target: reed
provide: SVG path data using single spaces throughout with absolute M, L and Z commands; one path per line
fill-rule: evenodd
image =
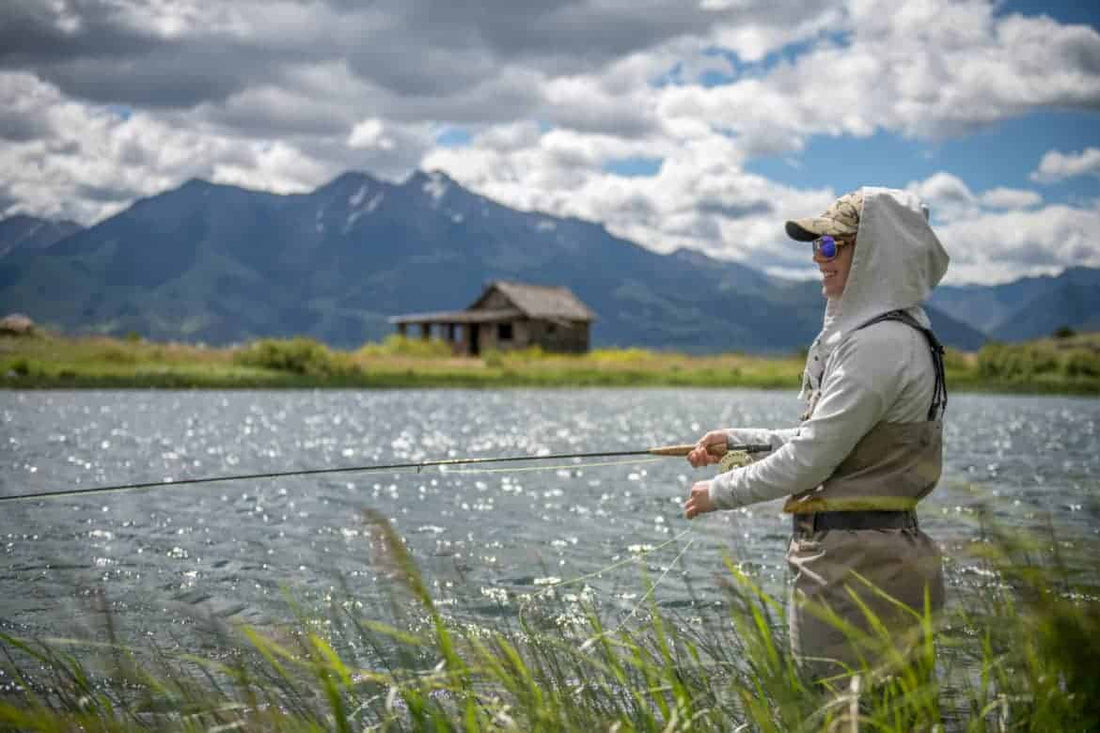
M 724 584 L 727 602 L 718 608 L 701 604 L 686 616 L 663 612 L 652 593 L 627 623 L 612 625 L 589 605 L 578 623 L 560 624 L 558 590 L 552 587 L 525 601 L 509 627 L 489 629 L 458 613 L 443 614 L 403 541 L 382 516 L 367 513 L 376 569 L 392 583 L 380 607 L 363 612 L 357 603 L 334 604 L 320 615 L 299 609 L 283 629 L 211 626 L 216 652 L 201 655 L 155 646 L 134 647 L 117 639 L 107 614 L 105 641 L 31 640 L 0 633 L 0 728 L 39 731 L 498 730 L 736 731 L 1087 730 L 1100 726 L 1100 684 L 1093 670 L 1100 653 L 1100 608 L 1093 571 L 1083 578 L 1068 569 L 1083 559 L 1095 570 L 1096 545 L 1075 544 L 1076 562 L 1068 563 L 1066 542 L 990 530 L 975 547 L 975 561 L 985 564 L 989 583 L 968 590 L 942 619 L 925 612 L 910 654 L 891 657 L 892 642 L 872 621 L 870 637 L 883 643 L 878 661 L 824 684 L 806 679 L 787 648 L 783 605 L 730 562 Z

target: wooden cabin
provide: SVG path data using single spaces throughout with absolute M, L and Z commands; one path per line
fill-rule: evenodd
M 401 335 L 408 336 L 409 326 L 419 327 L 421 338 L 427 339 L 435 336 L 449 342 L 455 354 L 476 356 L 487 350 L 509 351 L 537 345 L 547 352 L 582 353 L 588 351 L 590 325 L 595 319 L 595 314 L 567 288 L 497 281 L 489 284 L 478 298 L 466 310 L 392 316 L 389 320 Z

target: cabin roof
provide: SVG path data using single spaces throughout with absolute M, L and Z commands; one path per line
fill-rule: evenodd
M 488 297 L 495 290 L 501 293 L 524 315 L 528 317 L 554 320 L 595 321 L 595 314 L 573 294 L 569 288 L 558 286 L 545 286 L 506 281 L 496 281 L 491 283 L 473 304 L 469 307 L 468 311 L 476 310 Z
M 506 281 L 494 281 L 488 285 L 474 303 L 464 310 L 416 313 L 399 315 L 388 318 L 390 324 L 447 323 L 482 323 L 501 322 L 524 318 L 549 320 L 561 323 L 572 321 L 590 322 L 596 320 L 595 314 L 566 287 L 536 285 Z M 512 307 L 503 308 L 481 308 L 493 292 L 500 292 Z
M 432 312 L 409 314 L 391 317 L 387 320 L 392 324 L 445 323 L 480 323 L 510 321 L 525 315 L 520 310 L 513 308 L 506 309 L 492 309 Z

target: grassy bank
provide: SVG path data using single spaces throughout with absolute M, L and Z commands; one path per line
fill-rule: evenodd
M 1100 606 L 1095 587 L 1074 582 L 1057 555 L 1037 548 L 1078 544 L 989 534 L 972 548 L 987 582 L 958 587 L 959 603 L 941 619 L 925 615 L 910 655 L 888 653 L 822 686 L 806 679 L 788 650 L 781 602 L 765 594 L 732 563 L 727 563 L 726 602 L 718 608 L 700 605 L 681 617 L 661 608 L 647 591 L 636 617 L 607 621 L 581 602 L 580 622 L 561 624 L 556 612 L 570 605 L 575 619 L 579 588 L 561 584 L 536 596 L 501 598 L 502 613 L 491 629 L 461 615 L 461 609 L 439 610 L 403 542 L 381 516 L 367 517 L 374 567 L 390 596 L 379 616 L 352 599 L 313 616 L 302 612 L 283 627 L 262 632 L 247 626 L 211 626 L 212 640 L 201 653 L 115 639 L 106 615 L 107 641 L 35 640 L 0 633 L 0 728 L 38 731 L 357 730 L 688 731 L 948 730 L 1003 731 L 1094 730 L 1100 723 L 1100 681 L 1093 668 L 1100 652 Z M 1096 546 L 1078 546 L 1095 568 Z M 867 641 L 890 648 L 887 637 L 872 632 Z
M 605 349 L 581 355 L 554 355 L 531 349 L 518 352 L 492 352 L 477 358 L 455 358 L 444 344 L 395 337 L 351 351 L 334 350 L 309 339 L 263 340 L 239 347 L 217 348 L 104 338 L 68 338 L 42 335 L 26 337 L 0 336 L 0 388 L 338 388 L 582 386 L 664 386 L 739 387 L 789 389 L 798 387 L 803 361 L 798 355 L 772 358 L 734 354 L 699 356 L 634 349 Z M 1082 394 L 1100 394 L 1100 335 L 1088 334 L 1017 345 L 989 345 L 976 354 L 949 351 L 947 362 L 949 385 L 954 390 Z

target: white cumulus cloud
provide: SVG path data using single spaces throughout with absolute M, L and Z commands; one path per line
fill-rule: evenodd
M 1031 179 L 1038 182 L 1045 183 L 1057 182 L 1065 179 L 1083 175 L 1088 175 L 1100 177 L 1100 148 L 1089 147 L 1079 153 L 1072 153 L 1066 154 L 1054 150 L 1046 152 L 1040 161 L 1038 169 L 1031 173 Z
M 992 283 L 1009 281 L 1027 275 L 1055 274 L 1070 266 L 1100 266 L 1100 245 L 1093 234 L 1100 225 L 1100 208 L 1081 209 L 1062 205 L 1050 205 L 1035 210 L 986 213 L 949 223 L 935 229 L 953 259 L 945 283 L 971 282 Z
M 305 191 L 350 168 L 397 180 L 418 167 L 443 170 L 476 191 L 521 208 L 585 217 L 659 252 L 688 247 L 784 273 L 804 267 L 804 252 L 785 245 L 781 220 L 824 209 L 835 191 L 780 183 L 751 172 L 753 159 L 766 154 L 797 158 L 816 139 L 887 134 L 925 141 L 966 134 L 987 125 L 1046 108 L 1092 111 L 1100 107 L 1100 34 L 1093 27 L 1004 12 L 991 0 L 711 0 L 686 4 L 679 0 L 517 0 L 505 10 L 433 0 L 218 2 L 211 0 L 83 0 L 79 4 L 29 0 L 0 7 L 0 212 L 63 215 L 90 224 L 135 200 L 196 177 L 278 191 Z M 996 215 L 1030 217 L 1048 209 L 1039 193 L 1006 185 L 975 193 L 951 168 L 912 185 L 931 201 L 938 222 L 952 227 Z M 1049 153 L 1038 164 L 1033 180 L 1043 183 L 1100 171 L 1100 149 Z M 633 157 L 656 161 L 654 175 L 629 177 L 611 172 L 613 163 Z M 468 132 L 471 144 L 436 145 L 441 128 Z
M 1026 209 L 1040 205 L 1043 200 L 1042 196 L 1035 191 L 1002 187 L 998 187 L 989 190 L 981 195 L 980 201 L 983 206 L 995 209 Z
M 1033 191 L 998 188 L 977 194 L 956 177 L 940 172 L 922 181 L 911 183 L 907 188 L 922 197 L 931 209 L 933 226 L 952 259 L 945 283 L 969 282 L 992 283 L 1009 281 L 1027 275 L 1054 274 L 1067 267 L 1079 265 L 1100 266 L 1100 243 L 1093 234 L 1100 225 L 1100 201 L 1084 208 L 1058 204 L 1042 205 L 1042 198 Z

